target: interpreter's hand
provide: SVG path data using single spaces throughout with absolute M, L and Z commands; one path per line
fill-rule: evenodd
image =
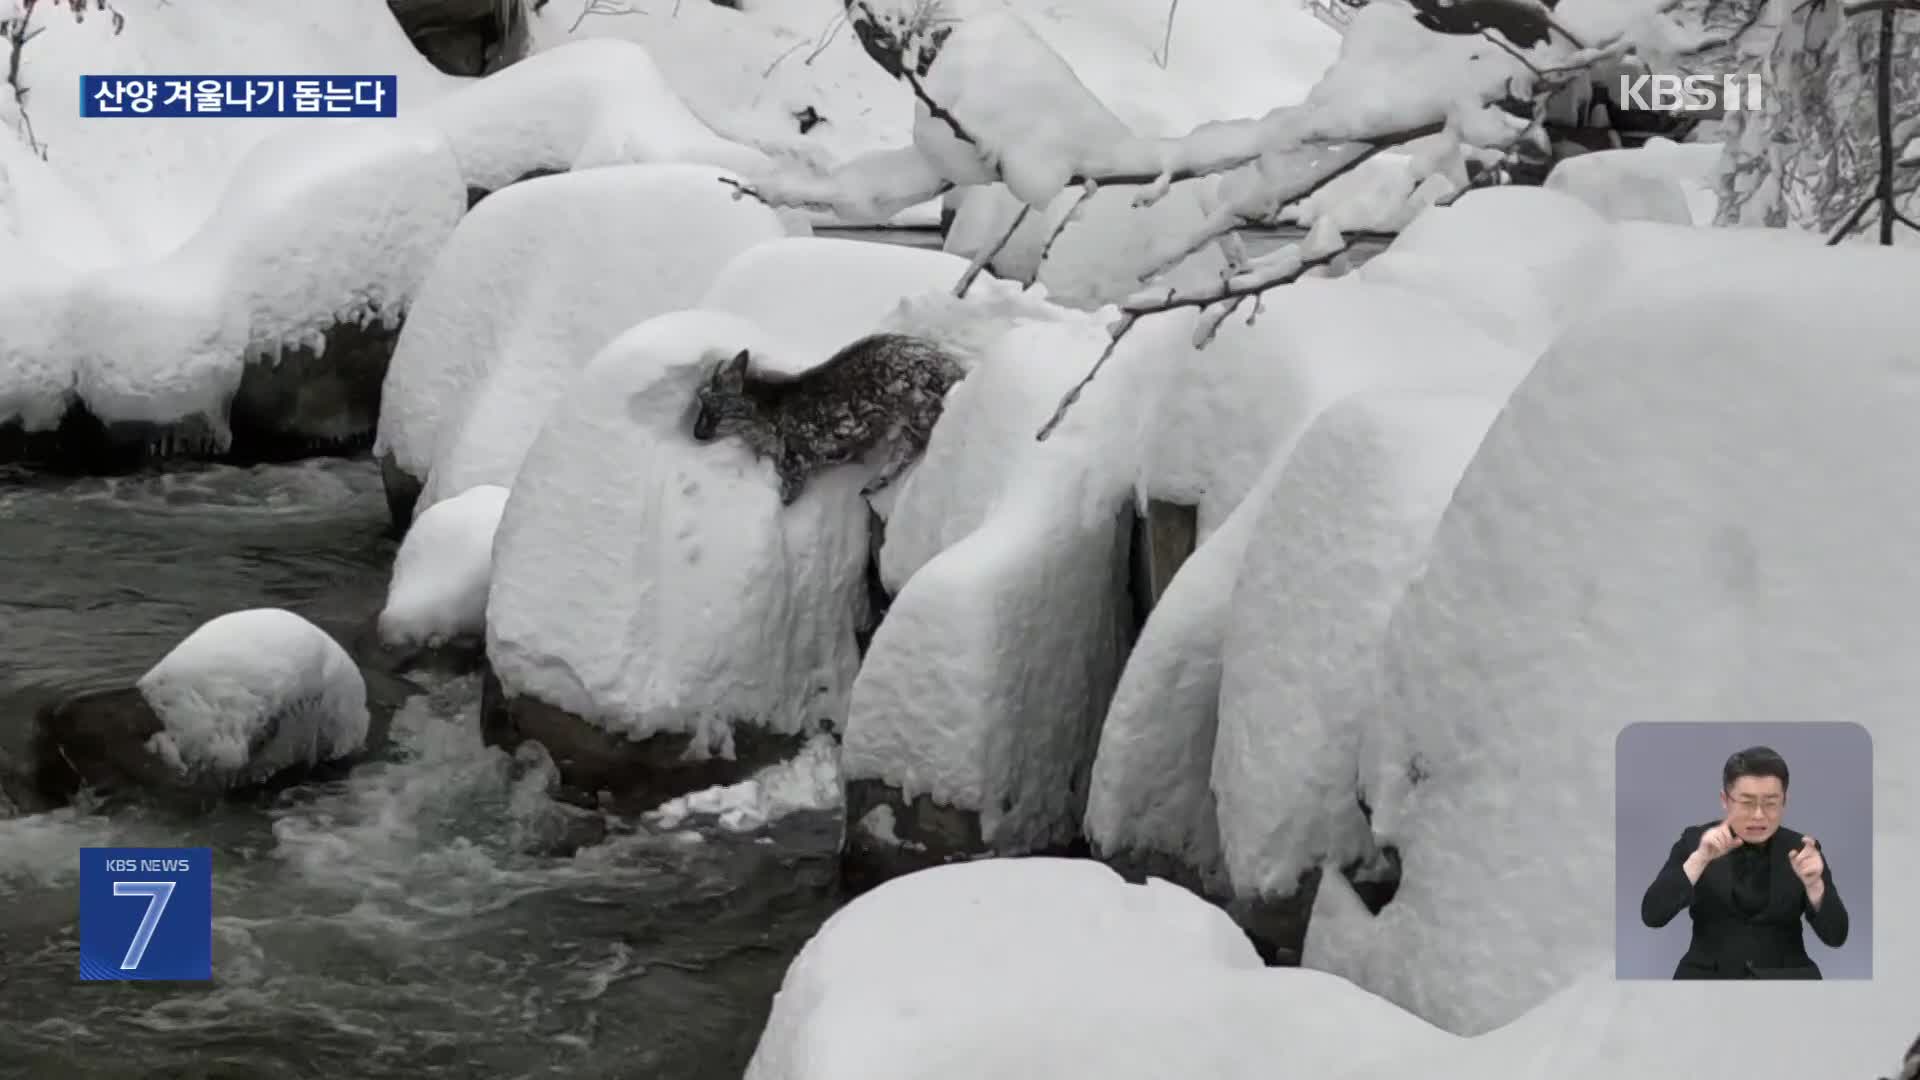
M 1706 862 L 1710 862 L 1723 856 L 1738 846 L 1739 842 L 1728 823 L 1724 821 L 1704 831 L 1695 853 Z
M 1822 888 L 1822 878 L 1825 868 L 1824 860 L 1813 837 L 1803 837 L 1802 846 L 1794 850 L 1789 856 L 1789 861 L 1795 874 L 1810 893 Z

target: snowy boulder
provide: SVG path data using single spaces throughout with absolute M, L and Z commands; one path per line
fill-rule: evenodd
M 1255 938 L 1298 955 L 1322 868 L 1344 874 L 1375 911 L 1392 896 L 1397 869 L 1373 844 L 1357 784 L 1361 736 L 1388 619 L 1406 587 L 1422 568 L 1433 528 L 1499 407 L 1490 397 L 1382 392 L 1354 394 L 1325 410 L 1301 438 L 1251 520 L 1254 537 L 1240 563 L 1226 620 L 1220 667 L 1218 728 L 1211 764 L 1211 795 L 1218 815 L 1220 844 L 1236 913 Z
M 1345 982 L 1315 972 L 1266 970 L 1232 921 L 1188 892 L 1158 880 L 1132 885 L 1102 866 L 1085 861 L 1027 858 L 934 868 L 907 876 L 859 897 L 827 921 L 790 966 L 745 1076 L 749 1080 L 969 1080 L 992 1076 L 1043 1076 L 1074 1080 L 1165 1080 L 1170 1077 L 1251 1080 L 1277 1075 L 1333 1075 L 1332 1069 L 1450 1045 L 1456 1040 Z
M 1346 976 L 1449 1030 L 1477 1034 L 1507 1022 L 1593 971 L 1612 968 L 1614 839 L 1603 809 L 1613 803 L 1614 742 L 1623 725 L 1653 717 L 1754 722 L 1842 719 L 1866 726 L 1875 738 L 1876 877 L 1916 843 L 1910 816 L 1895 809 L 1914 800 L 1912 701 L 1919 695 L 1920 571 L 1909 550 L 1920 523 L 1910 466 L 1920 450 L 1912 342 L 1920 335 L 1920 314 L 1905 295 L 1917 261 L 1901 249 L 1780 247 L 1772 257 L 1734 236 L 1712 277 L 1678 291 L 1666 277 L 1632 278 L 1546 352 L 1494 424 L 1437 527 L 1426 570 L 1395 610 L 1384 646 L 1381 703 L 1363 737 L 1362 775 L 1376 843 L 1399 848 L 1404 872 L 1396 899 L 1375 918 L 1348 909 L 1312 923 L 1305 962 Z M 1784 1027 L 1819 995 L 1841 1019 L 1853 1003 L 1914 998 L 1879 982 L 1861 997 L 1838 985 L 1746 1015 Z M 1877 972 L 1920 972 L 1920 931 L 1907 919 L 1876 924 Z M 1636 1051 L 1633 1060 L 1663 1073 L 1729 1049 L 1688 1048 L 1683 1062 Z M 1643 1006 L 1671 1019 L 1682 999 L 1650 987 Z M 1752 1050 L 1758 1076 L 1800 1075 L 1767 1065 L 1781 1046 Z M 1640 1075 L 1612 1053 L 1597 1055 L 1612 1067 L 1583 1076 Z M 1912 896 L 1913 882 L 1875 881 L 1880 897 Z M 1837 1063 L 1797 1056 L 1801 1068 L 1838 1076 Z
M 751 320 L 808 353 L 823 358 L 878 327 L 904 299 L 926 293 L 950 293 L 967 271 L 968 261 L 944 252 L 837 238 L 793 237 L 766 241 L 739 254 L 721 269 L 698 306 L 706 310 L 731 312 Z
M 397 121 L 270 136 L 243 159 L 214 216 L 174 252 L 152 263 L 108 266 L 73 277 L 56 305 L 62 328 L 47 364 L 65 368 L 73 404 L 63 451 L 76 466 L 108 468 L 170 454 L 273 459 L 362 446 L 373 431 L 381 384 L 402 317 L 429 266 L 464 211 L 457 165 L 437 132 L 419 124 Z
M 1163 360 L 1165 386 L 1154 406 L 1140 485 L 1151 515 L 1170 505 L 1190 507 L 1196 545 L 1155 601 L 1103 722 L 1087 815 L 1087 834 L 1101 858 L 1165 875 L 1222 900 L 1227 895 L 1211 781 L 1224 649 L 1244 551 L 1272 540 L 1255 527 L 1295 446 L 1325 409 L 1356 392 L 1391 389 L 1474 394 L 1497 402 L 1524 375 L 1532 357 L 1504 347 L 1459 316 L 1425 296 L 1360 280 L 1308 280 L 1271 292 L 1259 321 L 1227 320 L 1215 341 L 1201 349 L 1183 348 Z M 1272 939 L 1268 947 L 1298 948 Z
M 488 657 L 495 677 L 482 710 L 488 741 L 511 746 L 527 739 L 545 744 L 568 784 L 588 794 L 604 790 L 643 809 L 693 790 L 741 780 L 757 767 L 788 758 L 815 732 L 843 730 L 858 656 L 854 635 L 867 621 L 868 508 L 858 494 L 866 475 L 856 467 L 818 473 L 793 505 L 781 506 L 770 465 L 733 439 L 695 443 L 690 424 L 696 390 L 715 366 L 742 351 L 777 355 L 789 347 L 745 320 L 720 313 L 689 311 L 656 317 L 617 337 L 573 380 L 534 441 L 499 524 L 486 614 Z
M 1369 261 L 1354 274 L 1360 280 L 1421 293 L 1443 304 L 1509 348 L 1536 356 L 1569 320 L 1590 305 L 1596 293 L 1604 291 L 1611 278 L 1592 274 L 1581 253 L 1607 239 L 1607 221 L 1597 211 L 1568 194 L 1523 185 L 1472 190 L 1449 205 L 1422 211 L 1385 252 Z
M 334 774 L 383 747 L 392 713 L 412 688 L 401 681 L 364 675 L 342 647 L 324 631 L 289 611 L 270 608 L 233 612 L 204 623 L 141 677 L 134 688 L 83 694 L 42 712 L 36 722 L 35 753 L 38 792 L 51 803 L 63 802 L 81 790 L 203 805 L 216 798 Z
M 1569 157 L 1556 164 L 1544 182 L 1545 189 L 1566 193 L 1582 201 L 1612 222 L 1636 220 L 1678 225 L 1712 225 L 1718 206 L 1713 181 L 1723 152 L 1720 144 L 1679 144 L 1666 139 L 1651 139 L 1643 147 L 1598 151 Z
M 386 602 L 376 622 L 382 646 L 418 657 L 458 659 L 470 654 L 477 657 L 484 648 L 486 602 L 492 575 L 493 540 L 509 494 L 506 488 L 482 484 L 427 509 L 405 536 L 396 557 Z
M 481 483 L 509 486 L 553 402 L 563 395 L 582 366 L 620 332 L 655 315 L 694 305 L 728 261 L 757 243 L 787 235 L 776 213 L 753 200 L 736 200 L 717 169 L 699 165 L 637 165 L 588 170 L 518 184 L 482 202 L 461 222 L 430 273 L 402 334 L 386 381 L 376 443 L 397 525 L 404 528 L 417 509 Z
M 718 135 L 694 114 L 666 80 L 653 56 L 641 45 L 616 39 L 579 40 L 539 53 L 427 103 L 421 115 L 444 131 L 458 158 L 471 202 L 522 179 L 571 170 L 623 164 L 692 164 L 753 173 L 768 163 L 764 154 Z
M 1094 383 L 1078 414 L 1045 443 L 1033 438 L 1060 398 L 1100 353 L 1107 336 L 1098 320 L 1048 305 L 1048 312 L 1007 327 L 952 392 L 923 457 L 894 504 L 880 556 L 882 580 L 895 595 L 855 681 L 843 753 L 850 829 L 842 854 L 846 878 L 860 886 L 932 863 L 989 853 L 1010 854 L 1063 849 L 1076 840 L 1098 722 L 1124 659 L 1133 623 L 1125 589 L 1133 401 L 1110 384 Z

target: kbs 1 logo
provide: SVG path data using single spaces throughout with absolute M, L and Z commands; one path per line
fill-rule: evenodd
M 211 980 L 212 873 L 210 848 L 81 848 L 80 853 L 80 979 L 85 980 Z
M 1642 74 L 1637 76 L 1621 75 L 1616 101 L 1624 108 L 1645 111 L 1676 113 L 1705 113 L 1715 115 L 1744 111 L 1760 111 L 1763 106 L 1762 84 L 1759 74 L 1714 76 L 1663 74 Z

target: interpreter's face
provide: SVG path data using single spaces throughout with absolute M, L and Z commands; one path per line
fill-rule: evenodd
M 1779 828 L 1787 796 L 1779 777 L 1746 777 L 1737 778 L 1730 790 L 1723 791 L 1721 798 L 1731 829 L 1743 842 L 1765 843 Z

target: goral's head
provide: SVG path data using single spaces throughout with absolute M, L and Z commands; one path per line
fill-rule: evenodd
M 697 392 L 698 407 L 693 426 L 693 436 L 696 441 L 707 442 L 724 436 L 741 425 L 753 423 L 757 417 L 756 404 L 746 396 L 746 376 L 751 357 L 748 350 L 743 349 L 731 358 L 715 366 Z

